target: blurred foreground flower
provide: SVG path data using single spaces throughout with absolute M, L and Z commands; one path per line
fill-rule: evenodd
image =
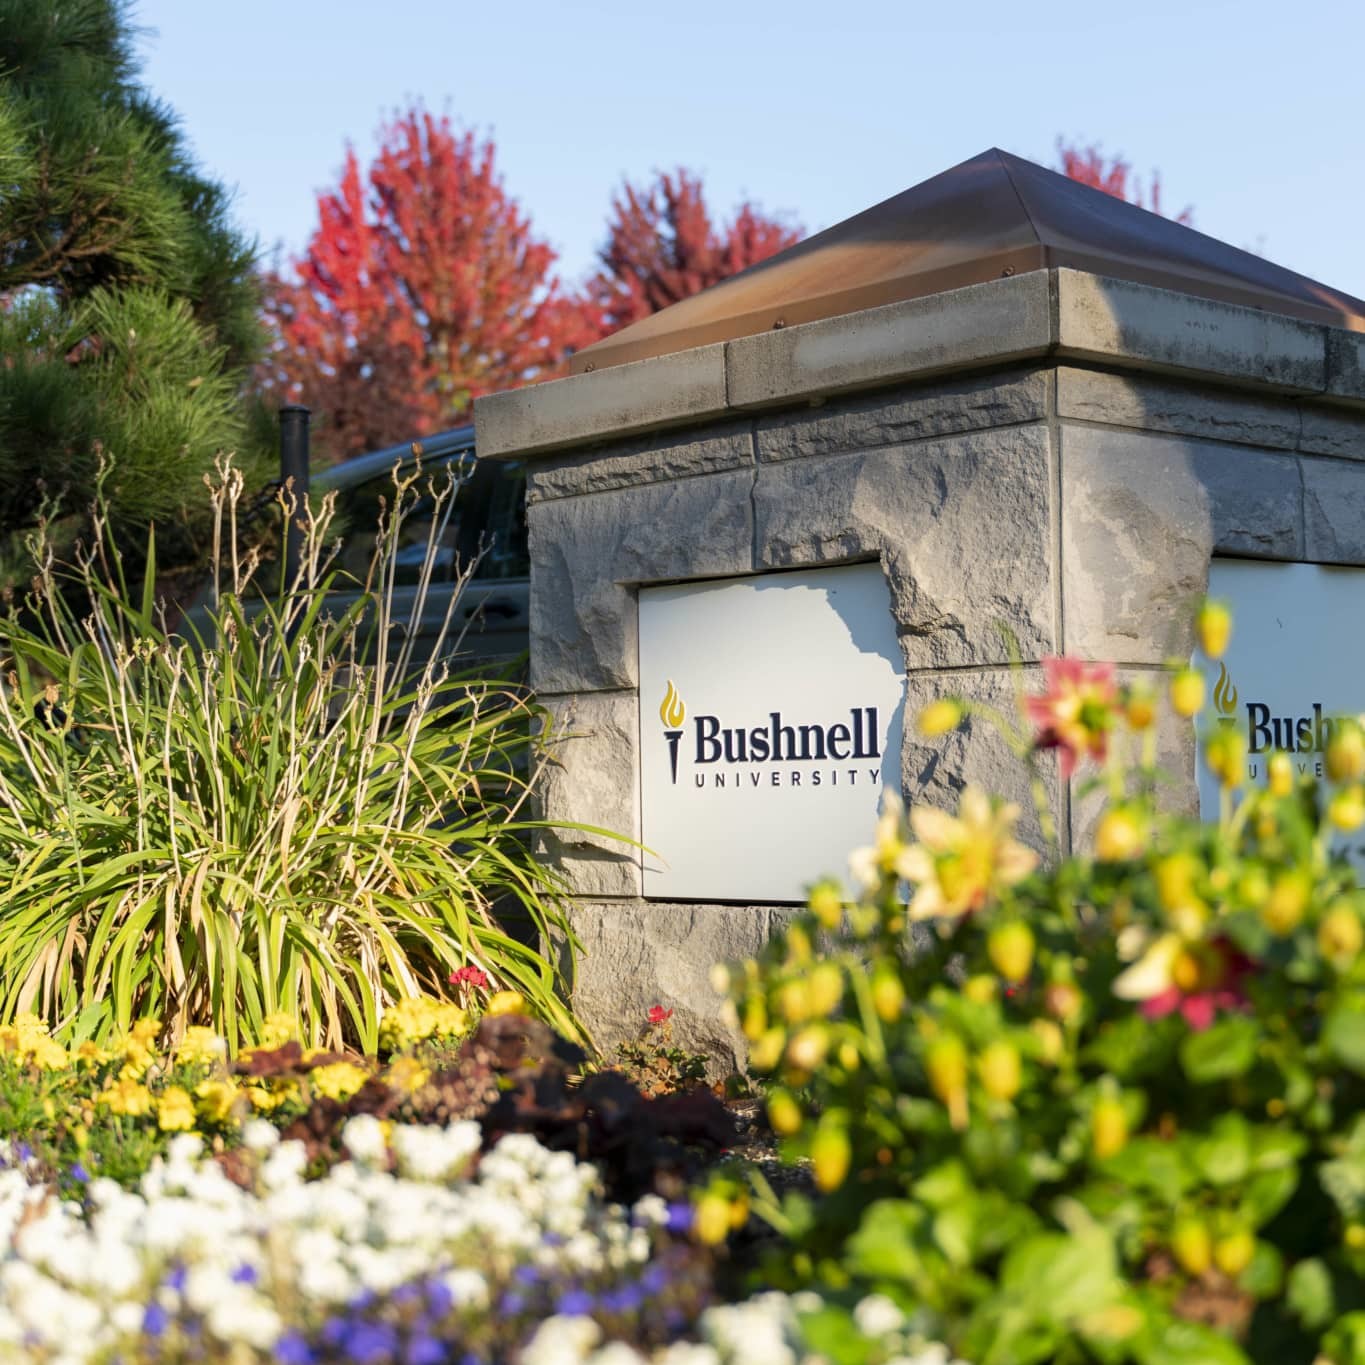
M 1025 699 L 1028 718 L 1038 728 L 1034 746 L 1039 749 L 1057 748 L 1060 752 L 1060 766 L 1063 777 L 1069 777 L 1084 756 L 1104 760 L 1118 700 L 1114 664 L 1090 663 L 1072 658 L 1049 657 L 1042 660 L 1047 686 L 1043 694 Z

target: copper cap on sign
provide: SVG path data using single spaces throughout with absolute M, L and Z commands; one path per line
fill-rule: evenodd
M 1365 302 L 999 149 L 992 149 L 810 238 L 754 267 L 634 324 L 577 353 L 569 364 L 573 374 L 615 365 L 1051 267 L 1068 267 L 1365 333 Z

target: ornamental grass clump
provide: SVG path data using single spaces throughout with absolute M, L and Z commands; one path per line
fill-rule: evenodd
M 1059 751 L 1063 771 L 1077 774 L 1072 817 L 1103 799 L 1075 855 L 1040 859 L 1014 837 L 1017 809 L 968 786 L 954 814 L 887 801 L 874 845 L 853 857 L 857 901 L 827 883 L 759 958 L 718 973 L 751 1045 L 751 1066 L 768 1080 L 768 1115 L 789 1156 L 807 1158 L 819 1198 L 730 1189 L 782 1233 L 760 1274 L 764 1284 L 890 1296 L 912 1325 L 978 1365 L 1133 1361 L 1145 1365 L 1362 1365 L 1365 1343 L 1365 899 L 1337 841 L 1365 823 L 1365 732 L 1356 720 L 1337 721 L 1323 754 L 1324 784 L 1284 753 L 1268 762 L 1268 785 L 1246 787 L 1245 740 L 1234 726 L 1215 721 L 1201 736 L 1207 766 L 1222 784 L 1222 819 L 1207 824 L 1163 810 L 1156 688 L 1122 687 L 1107 665 L 1051 660 L 1041 696 L 1021 697 L 1019 718 L 994 717 L 1039 782 Z M 1175 669 L 1166 700 L 1178 727 L 1202 708 L 1202 675 Z M 926 711 L 920 733 L 945 734 L 983 708 L 953 699 Z M 1227 644 L 1226 614 L 1205 607 L 1197 631 L 1210 659 Z
M 385 1011 L 409 996 L 452 999 L 452 974 L 474 966 L 488 991 L 513 990 L 562 1032 L 577 1035 L 556 968 L 534 945 L 555 936 L 573 947 L 559 882 L 530 855 L 526 801 L 538 774 L 533 706 L 519 685 L 452 674 L 460 591 L 452 592 L 431 655 L 416 653 L 417 625 L 429 614 L 430 563 L 402 613 L 394 589 L 402 525 L 419 497 L 435 503 L 428 549 L 435 550 L 458 504 L 455 483 L 417 474 L 397 482 L 365 583 L 348 585 L 347 609 L 337 615 L 339 575 L 329 568 L 332 499 L 302 518 L 308 528 L 298 581 L 261 591 L 268 566 L 237 549 L 243 478 L 226 462 L 212 488 L 216 587 L 206 611 L 176 633 L 155 597 L 155 545 L 150 543 L 140 591 L 130 593 L 120 558 L 97 516 L 96 540 L 64 565 L 39 541 L 31 595 L 0 618 L 0 1023 L 32 1010 L 66 1041 L 104 1040 L 156 1015 L 174 1038 L 196 1025 L 213 1028 L 234 1049 L 276 1013 L 292 1015 L 305 1042 L 375 1052 Z

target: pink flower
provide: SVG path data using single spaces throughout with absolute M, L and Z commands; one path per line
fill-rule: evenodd
M 470 964 L 450 974 L 449 980 L 451 984 L 466 985 L 472 988 L 488 988 L 489 980 L 483 971 L 475 965 Z
M 1026 714 L 1037 729 L 1035 748 L 1059 748 L 1062 777 L 1070 777 L 1081 757 L 1090 756 L 1103 761 L 1118 699 L 1114 665 L 1105 663 L 1090 663 L 1067 657 L 1049 657 L 1042 660 L 1047 686 L 1043 695 L 1025 698 Z
M 1240 983 L 1253 967 L 1252 961 L 1225 939 L 1215 939 L 1201 946 L 1201 950 L 1188 951 L 1176 965 L 1176 981 L 1143 1001 L 1140 1007 L 1142 1014 L 1149 1019 L 1158 1019 L 1179 1011 L 1192 1030 L 1201 1032 L 1209 1028 L 1220 1011 L 1236 1011 L 1249 1003 Z
M 663 1006 L 656 1004 L 649 1009 L 647 1017 L 650 1024 L 660 1024 L 665 1022 L 671 1018 L 674 1012 L 672 1008 L 665 1010 Z

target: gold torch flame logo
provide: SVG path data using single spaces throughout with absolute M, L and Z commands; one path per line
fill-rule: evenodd
M 659 712 L 661 719 L 666 727 L 676 729 L 683 724 L 686 714 L 686 708 L 672 680 L 667 680 L 667 689 Z
M 1238 699 L 1238 691 L 1232 684 L 1225 664 L 1220 663 L 1220 676 L 1213 690 L 1213 700 L 1218 711 L 1225 716 L 1231 716 L 1236 710 Z

